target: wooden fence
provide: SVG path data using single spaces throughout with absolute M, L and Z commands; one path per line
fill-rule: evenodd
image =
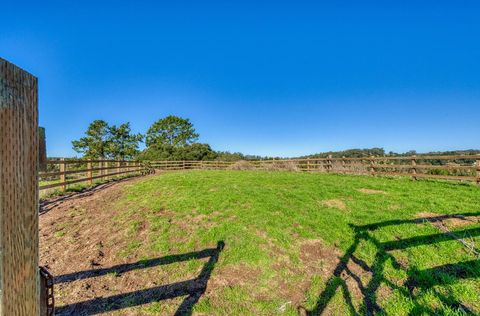
M 68 185 L 85 182 L 92 185 L 95 180 L 101 180 L 115 177 L 149 173 L 150 169 L 147 164 L 136 161 L 110 160 L 79 160 L 57 159 L 47 160 L 47 171 L 39 174 L 40 182 L 40 190 L 56 188 L 60 188 L 61 191 L 65 191 Z
M 316 158 L 273 160 L 239 161 L 156 161 L 149 162 L 153 168 L 161 170 L 191 170 L 195 169 L 218 170 L 277 170 L 334 173 L 347 174 L 361 174 L 395 176 L 407 176 L 415 179 L 422 178 L 430 178 L 451 180 L 470 181 L 480 184 L 480 155 L 458 155 L 454 156 L 419 156 L 397 157 L 373 157 L 351 158 Z

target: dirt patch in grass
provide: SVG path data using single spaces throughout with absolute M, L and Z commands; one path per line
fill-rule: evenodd
M 322 205 L 330 208 L 336 208 L 342 210 L 346 210 L 347 208 L 345 202 L 339 199 L 331 199 L 329 200 L 320 201 Z
M 436 226 L 437 228 L 443 225 L 448 228 L 451 229 L 467 226 L 474 224 L 480 224 L 480 216 L 456 215 L 445 215 L 429 212 L 421 212 L 416 214 L 416 218 L 422 218 L 432 223 L 432 225 Z
M 332 273 L 334 268 L 338 263 L 341 252 L 331 247 L 326 246 L 322 240 L 314 239 L 303 241 L 300 245 L 300 258 L 303 263 L 307 268 L 309 272 L 319 273 L 324 276 L 328 276 Z
M 363 188 L 356 190 L 358 191 L 365 194 L 386 194 L 386 192 L 382 190 L 370 189 L 364 188 Z
M 221 268 L 219 268 L 209 281 L 207 289 L 207 292 L 212 291 L 217 287 L 228 287 L 250 285 L 254 285 L 258 279 L 259 275 L 261 274 L 261 270 L 258 268 L 250 267 L 241 263 L 240 265 L 231 265 Z
M 466 226 L 474 224 L 479 224 L 480 222 L 480 217 L 470 216 L 472 217 L 463 216 L 461 217 L 450 218 L 445 220 L 444 221 L 445 225 L 450 228 L 454 228 Z

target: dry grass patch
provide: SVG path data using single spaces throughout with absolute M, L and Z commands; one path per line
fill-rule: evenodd
M 347 209 L 346 205 L 344 201 L 339 199 L 329 199 L 331 200 L 327 200 L 321 201 L 321 203 L 322 205 L 330 208 L 336 208 L 341 210 L 345 210 Z
M 471 225 L 480 223 L 480 216 L 471 216 L 455 215 L 451 217 L 442 218 L 440 221 L 436 219 L 444 215 L 430 212 L 421 212 L 415 215 L 418 218 L 425 218 L 425 220 L 431 222 L 434 226 L 443 225 L 449 228 L 457 228 Z
M 356 190 L 358 191 L 365 194 L 386 194 L 386 192 L 382 190 L 371 189 L 364 188 Z

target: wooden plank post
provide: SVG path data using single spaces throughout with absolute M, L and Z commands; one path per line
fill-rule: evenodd
M 480 186 L 480 159 L 479 159 L 477 160 L 476 161 L 476 184 Z
M 332 170 L 332 155 L 328 155 L 327 166 L 327 172 L 331 172 Z
M 416 159 L 416 155 L 414 155 L 411 158 L 412 169 L 411 167 L 412 178 L 413 180 L 417 180 L 416 174 L 417 174 L 416 164 L 417 165 Z
M 31 316 L 36 316 L 40 314 L 40 299 L 38 217 L 38 148 L 39 144 L 38 133 L 38 112 L 37 79 L 30 74 L 1 58 L 0 59 L 0 315 Z
M 121 171 L 121 163 L 122 162 L 118 161 L 116 163 L 117 169 L 116 167 L 117 177 L 118 177 L 122 176 L 119 174 Z
M 343 173 L 347 173 L 346 163 L 345 160 L 345 156 L 342 156 L 341 162 Z
M 60 169 L 60 183 L 62 183 L 61 187 L 60 188 L 61 191 L 64 192 L 66 191 L 66 183 L 65 185 L 66 179 L 66 167 L 65 160 L 64 158 L 60 158 L 61 161 L 59 165 Z
M 93 185 L 93 170 L 92 172 L 93 165 L 91 161 L 88 161 L 87 164 L 87 169 L 90 171 L 87 171 L 87 173 L 88 181 L 89 185 Z
M 106 170 L 105 171 L 105 175 L 104 179 L 107 179 L 108 181 L 109 173 L 110 175 L 109 169 L 108 169 Z M 104 162 L 104 168 L 110 168 L 108 167 L 110 167 L 110 163 L 107 161 L 108 162 Z
M 370 171 L 371 175 L 375 175 L 375 170 L 376 172 L 375 166 L 375 162 L 374 158 L 376 157 L 372 156 L 370 158 Z
M 99 168 L 103 170 L 100 170 L 100 174 L 102 177 L 99 179 L 103 180 L 103 177 L 105 174 L 105 170 L 102 169 L 105 168 L 105 164 L 103 160 L 99 162 L 98 165 Z

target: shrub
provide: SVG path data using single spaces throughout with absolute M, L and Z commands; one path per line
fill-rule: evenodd
M 261 168 L 265 170 L 272 171 L 300 171 L 300 169 L 295 161 L 267 161 L 263 163 L 262 162 Z

